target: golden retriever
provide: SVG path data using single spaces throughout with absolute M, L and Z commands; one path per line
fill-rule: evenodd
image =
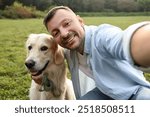
M 42 84 L 40 85 L 34 82 L 34 80 L 33 79 L 31 85 L 30 89 L 29 98 L 32 100 L 44 100 L 48 99 L 55 100 L 71 100 L 75 99 L 75 96 L 71 80 L 67 78 L 66 73 L 66 68 L 64 60 L 64 55 L 63 48 L 56 44 L 56 43 L 52 37 L 53 36 L 43 33 L 39 34 L 30 34 L 26 42 L 27 53 L 27 57 L 25 61 L 25 64 L 27 68 L 32 76 L 37 76 L 42 74 Z

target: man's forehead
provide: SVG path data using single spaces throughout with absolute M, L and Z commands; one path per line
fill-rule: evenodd
M 72 17 L 77 16 L 72 12 L 64 9 L 61 9 L 57 10 L 57 11 L 53 17 L 48 23 L 48 29 L 50 32 L 60 25 L 62 22 L 68 19 L 71 19 L 71 16 L 74 16 Z

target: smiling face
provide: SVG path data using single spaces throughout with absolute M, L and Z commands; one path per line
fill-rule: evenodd
M 27 53 L 28 51 L 27 57 L 25 63 L 25 64 L 30 72 L 31 72 L 31 75 L 37 75 L 41 74 L 44 69 L 49 65 L 47 64 L 51 64 L 54 63 L 55 59 L 56 52 L 58 48 L 57 44 L 56 43 L 52 38 L 52 36 L 45 34 L 30 34 L 29 38 L 28 38 L 26 43 Z
M 56 11 L 56 12 L 50 21 L 47 22 L 47 28 L 48 30 L 54 38 L 57 43 L 61 46 L 68 49 L 75 50 L 77 50 L 82 47 L 79 46 L 83 46 L 82 44 L 84 37 L 84 30 L 83 25 L 84 27 L 83 21 L 80 17 L 75 15 L 76 14 L 71 11 L 64 9 L 60 9 Z

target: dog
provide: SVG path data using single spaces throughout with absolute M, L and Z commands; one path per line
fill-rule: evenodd
M 64 49 L 56 43 L 52 36 L 44 33 L 39 33 L 41 34 L 30 34 L 26 42 L 27 53 L 27 57 L 25 61 L 25 64 L 28 70 L 32 76 L 37 76 L 42 75 L 42 84 L 38 84 L 33 80 L 32 79 L 31 86 L 29 92 L 29 96 L 30 100 L 74 100 L 75 98 L 75 96 L 71 80 L 67 78 L 66 71 L 67 67 L 66 69 L 64 58 Z

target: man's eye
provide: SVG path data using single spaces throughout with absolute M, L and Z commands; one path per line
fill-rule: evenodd
M 32 46 L 28 46 L 28 50 L 31 50 L 32 48 Z
M 65 27 L 70 25 L 70 22 L 66 22 L 64 25 Z
M 57 32 L 53 34 L 53 36 L 57 36 L 58 33 Z
M 49 48 L 47 46 L 43 46 L 42 48 L 41 46 L 41 51 L 45 51 Z
M 59 33 L 57 32 L 56 32 L 52 34 L 53 37 L 57 37 Z

